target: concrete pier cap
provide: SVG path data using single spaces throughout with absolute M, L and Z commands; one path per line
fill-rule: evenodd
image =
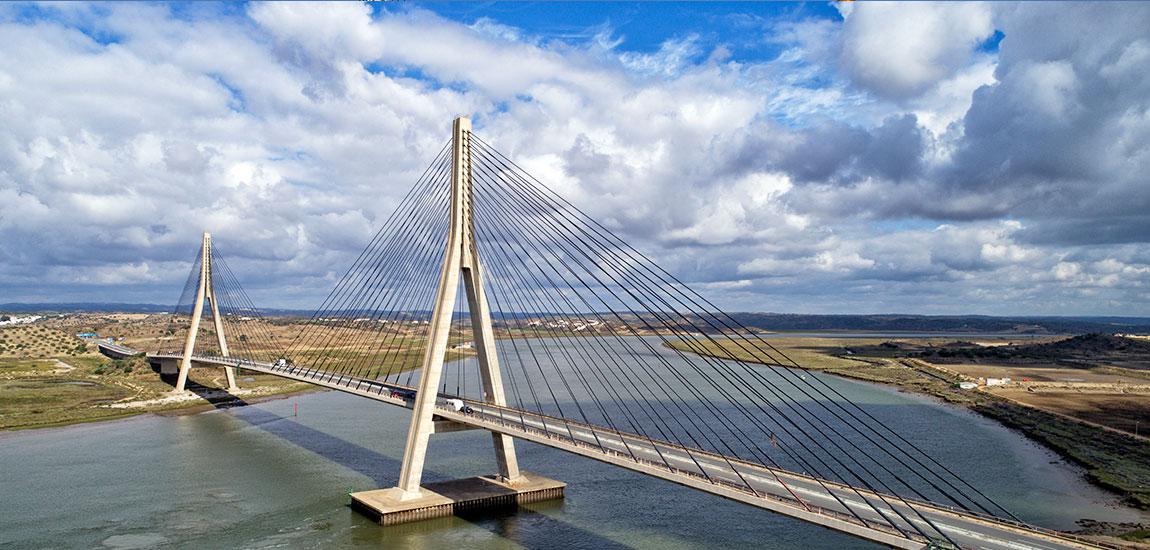
M 350 493 L 352 508 L 382 525 L 392 525 L 481 511 L 515 509 L 521 505 L 563 498 L 566 484 L 533 473 L 523 472 L 514 483 L 509 483 L 500 476 L 482 476 L 424 484 L 418 492 L 405 491 L 397 487 Z

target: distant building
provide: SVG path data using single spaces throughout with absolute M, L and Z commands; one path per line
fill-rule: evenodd
M 34 315 L 22 317 L 12 315 L 6 320 L 0 322 L 0 326 L 5 326 L 25 324 L 31 324 L 44 317 L 39 315 Z
M 968 381 L 964 382 L 960 382 L 959 385 L 960 389 L 967 390 L 972 390 L 976 389 L 979 385 L 975 382 L 971 382 Z
M 86 332 L 82 333 L 78 333 L 75 335 L 79 338 L 97 338 L 99 337 L 97 333 L 93 332 Z
M 1007 385 L 1011 383 L 1011 378 L 986 378 L 986 386 L 1002 386 Z

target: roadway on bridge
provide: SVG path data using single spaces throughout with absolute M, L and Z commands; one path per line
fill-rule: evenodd
M 458 411 L 441 401 L 455 396 L 443 395 L 436 414 L 449 420 L 557 448 L 819 524 L 903 548 L 922 548 L 925 541 L 916 535 L 913 541 L 898 533 L 891 524 L 907 532 L 916 532 L 907 522 L 913 522 L 920 531 L 934 535 L 940 530 L 963 548 L 1005 550 L 1095 548 L 1091 543 L 1052 531 L 980 516 L 931 504 L 899 499 L 787 471 L 734 460 L 723 456 L 605 428 L 555 418 L 527 411 L 464 399 L 473 410 L 469 413 Z M 394 405 L 411 408 L 413 399 L 397 396 L 393 391 L 415 393 L 412 388 L 352 377 L 232 358 L 196 357 L 199 363 L 235 366 L 344 391 Z M 178 354 L 152 354 L 154 358 L 180 359 Z

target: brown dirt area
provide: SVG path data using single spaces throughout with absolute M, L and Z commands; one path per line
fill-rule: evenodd
M 1133 434 L 1137 424 L 1138 433 L 1143 436 L 1150 435 L 1150 395 L 1142 394 L 1119 394 L 1068 392 L 1030 392 L 1023 389 L 995 389 L 993 393 L 1033 407 L 1076 418 Z

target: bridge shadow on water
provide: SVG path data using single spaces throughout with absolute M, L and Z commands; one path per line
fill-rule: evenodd
M 208 387 L 188 380 L 187 389 L 201 396 L 217 409 L 226 410 L 232 417 L 370 478 L 379 487 L 395 486 L 402 462 L 373 450 L 304 425 L 291 419 L 257 407 L 251 407 L 249 402 L 222 389 Z M 455 514 L 458 518 L 526 548 L 554 547 L 556 540 L 568 542 L 563 546 L 603 549 L 622 549 L 630 547 L 541 512 L 563 508 L 562 501 L 556 500 L 526 505 L 513 510 L 499 509 Z M 363 538 L 385 542 L 442 529 L 452 529 L 455 523 L 452 517 L 384 527 L 356 536 L 357 540 Z M 425 478 L 448 479 L 452 477 L 430 470 L 425 470 Z

